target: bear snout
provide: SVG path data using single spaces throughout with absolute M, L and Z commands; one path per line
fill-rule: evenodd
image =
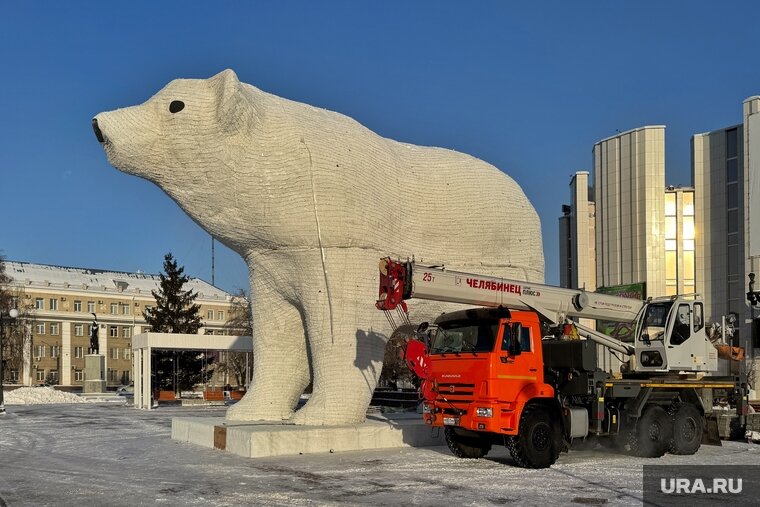
M 105 139 L 98 125 L 98 121 L 97 118 L 93 118 L 92 121 L 92 126 L 97 139 L 100 143 L 104 143 Z

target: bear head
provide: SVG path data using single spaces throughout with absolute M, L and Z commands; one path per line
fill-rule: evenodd
M 225 237 L 231 223 L 243 221 L 231 198 L 226 206 L 218 197 L 230 197 L 230 181 L 235 179 L 236 172 L 245 171 L 247 166 L 239 163 L 245 152 L 255 148 L 255 136 L 253 131 L 260 120 L 253 87 L 241 84 L 233 70 L 226 70 L 208 79 L 178 79 L 172 81 L 143 104 L 98 114 L 92 122 L 97 137 L 105 151 L 110 164 L 123 172 L 141 177 L 155 183 L 179 204 L 182 209 L 204 228 L 237 251 L 235 238 Z

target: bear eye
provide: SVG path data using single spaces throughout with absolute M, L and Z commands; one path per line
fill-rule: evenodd
M 169 107 L 169 111 L 172 113 L 176 113 L 181 111 L 185 106 L 184 102 L 176 100 L 170 103 Z

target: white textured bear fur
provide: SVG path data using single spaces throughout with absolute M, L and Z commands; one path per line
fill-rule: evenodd
M 539 218 L 519 186 L 507 175 L 479 159 L 451 150 L 410 145 L 383 138 L 344 115 L 281 98 L 240 82 L 234 72 L 228 69 L 209 79 L 175 79 L 144 104 L 99 114 L 96 118 L 111 165 L 155 183 L 204 229 L 244 257 L 249 267 L 254 329 L 254 376 L 249 394 L 227 411 L 227 420 L 287 420 L 296 424 L 332 425 L 362 423 L 380 373 L 384 348 L 391 331 L 385 316 L 373 306 L 377 296 L 379 259 L 384 256 L 446 264 L 447 268 L 542 282 L 544 265 Z M 435 316 L 444 306 L 412 300 L 409 314 L 415 323 Z M 299 397 L 313 379 L 313 394 L 304 407 L 294 413 Z M 170 104 L 178 100 L 184 104 L 182 111 L 170 113 Z

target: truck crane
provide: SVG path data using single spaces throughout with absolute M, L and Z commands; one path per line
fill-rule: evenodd
M 717 371 L 718 353 L 706 335 L 703 304 L 697 297 L 670 297 L 642 301 L 597 293 L 447 270 L 439 266 L 427 266 L 385 258 L 380 261 L 380 287 L 376 307 L 390 315 L 395 310 L 408 322 L 407 301 L 412 298 L 476 306 L 440 315 L 431 328 L 424 322 L 406 348 L 406 362 L 421 379 L 423 421 L 432 427 L 443 427 L 448 448 L 459 458 L 481 458 L 496 444 L 506 445 L 517 465 L 530 468 L 549 467 L 579 438 L 595 435 L 640 456 L 658 457 L 667 453 L 692 454 L 699 450 L 714 395 L 732 399 L 740 415 L 747 414 L 747 385 L 744 376 L 709 376 Z M 634 333 L 633 343 L 626 343 L 570 319 L 574 317 L 631 323 Z M 628 358 L 618 374 L 597 368 L 597 343 Z M 559 334 L 579 337 L 575 339 L 557 339 Z

